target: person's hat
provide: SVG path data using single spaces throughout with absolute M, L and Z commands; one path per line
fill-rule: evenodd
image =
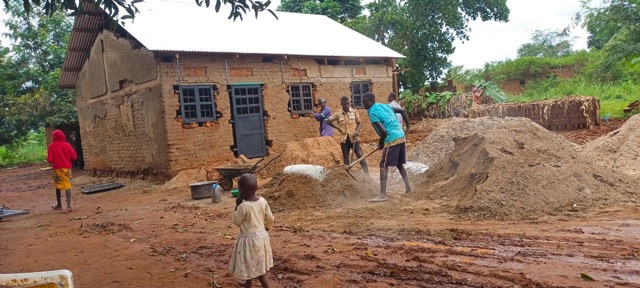
M 321 104 L 322 104 L 326 103 L 326 99 L 322 98 L 318 99 L 318 105 Z

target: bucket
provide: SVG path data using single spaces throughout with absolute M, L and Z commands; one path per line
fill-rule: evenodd
M 213 193 L 212 183 L 218 183 L 215 181 L 205 181 L 207 182 L 203 182 L 193 183 L 189 185 L 191 190 L 191 195 L 192 199 L 196 199 L 211 198 Z

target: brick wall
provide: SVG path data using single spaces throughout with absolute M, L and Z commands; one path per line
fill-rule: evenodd
M 288 83 L 315 83 L 317 88 L 313 97 L 327 99 L 329 107 L 334 111 L 340 109 L 339 102 L 340 96 L 351 96 L 350 81 L 372 81 L 372 91 L 377 94 L 378 100 L 386 102 L 386 95 L 392 91 L 391 68 L 384 65 L 344 65 L 336 66 L 320 65 L 311 58 L 297 57 L 275 57 L 268 59 L 254 55 L 228 55 L 182 54 L 179 56 L 181 84 L 211 84 L 216 85 L 218 93 L 216 97 L 217 110 L 223 112 L 223 117 L 209 127 L 205 126 L 187 129 L 173 118 L 179 108 L 179 96 L 173 92 L 173 85 L 177 84 L 177 61 L 171 57 L 176 55 L 158 55 L 157 59 L 162 82 L 163 108 L 167 116 L 166 121 L 169 169 L 173 171 L 200 166 L 208 167 L 214 164 L 232 160 L 234 156 L 229 146 L 233 144 L 232 126 L 228 122 L 231 113 L 227 88 L 227 75 L 225 67 L 225 58 L 230 71 L 228 78 L 229 83 L 246 82 L 262 82 L 267 84 L 264 93 L 264 107 L 270 116 L 266 126 L 267 133 L 274 145 L 269 151 L 276 153 L 289 141 L 318 136 L 318 122 L 308 117 L 292 118 L 287 108 L 289 97 L 286 91 Z M 363 142 L 375 138 L 375 134 L 364 109 L 360 111 L 363 121 Z M 189 69 L 201 73 L 183 73 Z
M 551 68 L 545 76 L 544 74 L 531 77 L 525 77 L 517 79 L 506 79 L 497 83 L 501 90 L 508 94 L 515 95 L 521 95 L 525 90 L 527 86 L 538 81 L 542 81 L 552 77 L 556 77 L 562 79 L 568 79 L 573 78 L 576 72 L 576 67 L 572 65 L 573 66 L 565 66 L 561 67 Z
M 127 40 L 115 38 L 112 34 L 106 32 L 99 35 L 94 44 L 90 58 L 81 70 L 77 83 L 77 97 L 76 102 L 82 139 L 82 147 L 85 160 L 85 167 L 98 175 L 112 174 L 121 175 L 146 175 L 151 176 L 168 174 L 167 150 L 163 108 L 161 104 L 162 88 L 153 54 L 145 49 L 134 49 Z
M 599 124 L 599 117 L 600 111 L 599 100 L 593 97 L 586 97 L 578 96 L 555 100 L 549 100 L 527 103 L 519 103 L 497 104 L 480 107 L 481 108 L 470 109 L 466 111 L 466 116 L 472 118 L 488 116 L 499 117 L 523 117 L 528 118 L 542 126 L 550 130 L 569 130 L 589 128 Z

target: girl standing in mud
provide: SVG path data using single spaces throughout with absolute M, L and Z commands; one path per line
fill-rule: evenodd
M 274 224 L 274 219 L 268 203 L 265 199 L 254 194 L 258 188 L 256 176 L 250 174 L 244 174 L 238 181 L 240 195 L 236 200 L 236 208 L 232 215 L 232 222 L 236 225 L 240 227 L 240 233 L 237 238 L 234 248 L 230 264 L 230 271 L 239 279 L 245 281 L 245 287 L 251 288 L 253 278 L 257 278 L 263 287 L 269 287 L 266 276 L 267 271 L 273 266 L 273 258 L 271 249 L 269 236 L 267 232 Z

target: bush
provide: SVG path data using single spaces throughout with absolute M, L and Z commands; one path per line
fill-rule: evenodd
M 590 51 L 579 51 L 563 57 L 526 57 L 498 62 L 487 63 L 482 71 L 474 70 L 464 70 L 458 66 L 450 71 L 449 77 L 470 84 L 476 81 L 469 81 L 479 76 L 487 81 L 492 81 L 499 84 L 507 80 L 514 80 L 527 79 L 527 85 L 522 95 L 510 95 L 508 100 L 516 102 L 525 102 L 560 98 L 573 95 L 593 96 L 599 99 L 601 104 L 600 112 L 604 115 L 611 113 L 611 117 L 625 117 L 623 110 L 630 103 L 638 99 L 638 92 L 640 87 L 640 62 L 631 61 L 622 63 L 614 68 L 606 69 L 603 63 L 605 56 L 604 52 L 596 50 Z M 570 68 L 574 75 L 572 79 L 561 79 L 551 75 L 554 68 Z
M 30 133 L 25 137 L 16 141 L 9 145 L 0 146 L 0 166 L 11 166 L 38 163 L 45 163 L 47 154 L 46 140 L 43 128 L 38 131 Z

